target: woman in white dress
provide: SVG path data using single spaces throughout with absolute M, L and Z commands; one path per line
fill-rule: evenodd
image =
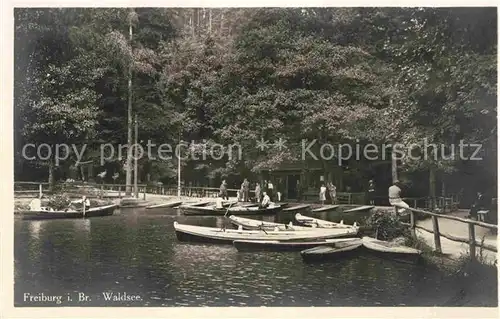
M 326 200 L 326 193 L 327 189 L 323 183 L 321 187 L 320 186 L 320 191 L 319 195 L 321 204 L 324 205 L 324 204 Z

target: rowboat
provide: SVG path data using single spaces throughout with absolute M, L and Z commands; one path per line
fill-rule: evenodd
M 265 221 L 252 219 L 231 215 L 229 218 L 232 223 L 238 226 L 242 226 L 243 229 L 252 230 L 257 230 L 261 229 L 268 230 L 276 230 L 274 229 L 283 230 L 311 230 L 311 227 L 305 227 L 293 225 L 291 222 L 288 225 L 279 223 Z
M 409 247 L 369 237 L 363 237 L 362 242 L 363 246 L 370 252 L 375 255 L 380 257 L 387 258 L 406 263 L 416 263 L 419 261 L 422 251 Z
M 192 207 L 192 206 L 196 207 L 203 206 L 207 205 L 211 203 L 210 201 L 201 201 L 199 202 L 185 203 L 179 207 L 182 207 L 180 208 L 187 206 Z
M 16 212 L 25 220 L 33 220 L 56 219 L 60 219 L 83 218 L 93 217 L 108 216 L 113 215 L 114 211 L 118 206 L 117 204 L 112 204 L 104 206 L 90 208 L 85 211 L 85 215 L 82 210 L 50 211 L 46 210 L 37 210 L 33 211 L 29 210 Z
M 362 246 L 362 241 L 358 239 L 357 241 L 346 242 L 344 243 L 336 243 L 333 247 L 330 245 L 320 246 L 308 249 L 301 251 L 301 256 L 304 262 L 318 262 L 330 260 L 339 260 L 337 259 L 353 256 L 358 253 L 358 249 Z
M 270 251 L 300 251 L 305 249 L 312 248 L 320 246 L 333 246 L 337 243 L 354 242 L 359 242 L 359 238 L 335 238 L 333 239 L 328 239 L 308 241 L 270 241 L 248 240 L 239 240 L 233 241 L 233 246 L 239 251 L 263 251 L 261 250 Z
M 192 206 L 193 207 L 185 206 L 181 207 L 185 215 L 249 215 L 274 214 L 282 209 L 280 205 L 271 205 L 266 208 L 262 208 L 257 206 L 236 206 L 225 208 L 217 208 L 216 205 L 211 205 L 207 206 L 198 207 Z
M 334 210 L 340 206 L 341 205 L 325 205 L 323 206 L 312 210 L 312 212 L 325 212 Z
M 178 206 L 182 204 L 182 201 L 176 200 L 178 201 L 173 201 L 159 204 L 147 206 L 146 209 L 166 208 L 170 208 Z
M 174 228 L 176 232 L 177 239 L 180 241 L 197 242 L 196 241 L 226 244 L 231 244 L 236 240 L 277 240 L 281 241 L 290 240 L 314 240 L 354 236 L 357 234 L 351 229 L 312 229 L 309 231 L 295 231 L 291 230 L 279 231 L 251 230 L 243 230 L 241 226 L 238 230 L 234 229 L 229 229 L 214 227 L 209 227 L 180 224 L 174 221 Z
M 302 204 L 298 205 L 289 207 L 283 209 L 283 212 L 291 212 L 303 210 L 309 209 L 311 205 L 307 204 Z
M 339 223 L 323 220 L 307 216 L 305 216 L 299 213 L 295 214 L 295 219 L 301 224 L 309 226 L 315 226 L 319 228 L 354 228 L 359 229 L 356 222 L 352 225 L 347 225 L 343 223 L 343 220 Z
M 366 205 L 364 206 L 362 206 L 347 210 L 342 213 L 346 213 L 355 212 L 368 210 L 374 208 L 374 206 Z

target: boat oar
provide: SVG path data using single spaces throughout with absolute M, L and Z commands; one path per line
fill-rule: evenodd
M 222 226 L 221 230 L 225 231 L 226 227 L 226 223 L 225 223 L 227 220 L 227 215 L 229 211 L 229 210 L 233 203 L 230 203 L 230 204 L 226 210 L 226 213 L 224 215 L 224 219 L 223 228 Z
M 263 226 L 264 226 L 263 222 L 259 227 L 259 229 L 263 231 L 267 236 L 268 234 L 266 231 Z

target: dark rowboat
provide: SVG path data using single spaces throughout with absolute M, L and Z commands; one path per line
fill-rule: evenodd
M 287 207 L 283 209 L 283 212 L 291 212 L 305 210 L 309 209 L 312 206 L 308 204 L 298 204 L 300 205 L 290 206 L 292 207 Z
M 412 248 L 385 241 L 379 240 L 369 237 L 363 237 L 362 240 L 363 246 L 372 254 L 379 257 L 390 259 L 401 262 L 406 263 L 414 264 L 419 262 L 421 255 L 422 251 Z
M 322 246 L 333 246 L 337 243 L 359 243 L 360 239 L 358 238 L 339 238 L 337 239 L 328 239 L 309 241 L 268 241 L 246 240 L 239 240 L 233 241 L 233 246 L 239 251 L 263 251 L 261 250 L 270 251 L 300 251 L 305 249 L 317 247 Z
M 308 249 L 301 251 L 301 256 L 304 262 L 319 262 L 333 260 L 338 260 L 342 258 L 351 257 L 357 254 L 360 247 L 362 247 L 362 240 L 357 241 L 342 243 L 335 244 L 335 246 L 321 246 Z
M 312 212 L 326 212 L 331 211 L 336 209 L 341 205 L 326 205 L 319 207 L 312 210 Z
M 184 215 L 248 215 L 257 215 L 274 214 L 282 209 L 280 205 L 270 206 L 266 208 L 261 208 L 257 206 L 242 206 L 236 205 L 232 207 L 217 209 L 214 204 L 210 206 L 195 207 L 193 206 L 183 206 L 181 207 L 183 211 Z
M 178 206 L 182 204 L 182 201 L 178 200 L 174 201 L 172 201 L 164 203 L 153 205 L 147 206 L 146 209 L 166 208 L 172 208 Z
M 366 206 L 361 206 L 353 208 L 353 209 L 346 210 L 342 213 L 348 213 L 362 211 L 370 210 L 371 209 L 375 207 L 370 205 L 364 205 Z
M 84 218 L 95 217 L 108 216 L 113 215 L 114 211 L 118 207 L 117 203 L 105 206 L 90 208 L 86 210 L 84 215 L 83 211 L 48 211 L 44 210 L 36 211 L 21 211 L 17 213 L 25 220 L 33 220 L 56 219 L 61 219 Z

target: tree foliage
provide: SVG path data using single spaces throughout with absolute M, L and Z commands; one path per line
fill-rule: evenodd
M 16 9 L 15 113 L 17 162 L 24 162 L 19 153 L 23 143 L 88 143 L 93 145 L 87 155 L 88 160 L 99 156 L 98 143 L 126 143 L 128 67 L 132 66 L 133 108 L 139 119 L 139 137 L 144 146 L 147 142 L 176 144 L 180 139 L 188 142 L 227 145 L 221 159 L 187 160 L 182 164 L 188 180 L 232 174 L 257 172 L 264 168 L 276 168 L 285 162 L 300 159 L 302 140 L 333 143 L 421 143 L 425 138 L 430 143 L 453 144 L 463 140 L 467 143 L 483 143 L 485 157 L 491 168 L 496 161 L 496 9 L 490 8 L 264 8 L 257 9 L 172 8 L 40 9 Z M 141 176 L 167 181 L 177 173 L 175 159 L 165 161 L 141 159 Z M 417 161 L 404 160 L 404 170 L 423 171 L 430 167 L 447 172 L 463 167 L 460 161 L 426 159 Z M 287 141 L 283 147 L 255 148 L 258 140 L 276 141 L 281 138 Z M 243 152 L 242 158 L 227 155 L 231 144 L 239 144 Z M 332 161 L 322 161 L 326 171 L 338 166 L 335 156 Z M 207 150 L 194 145 L 190 151 L 202 156 Z M 132 22 L 133 38 L 129 39 L 129 23 Z

